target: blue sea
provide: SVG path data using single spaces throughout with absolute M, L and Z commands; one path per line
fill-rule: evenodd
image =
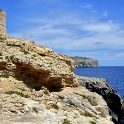
M 124 66 L 100 66 L 102 67 L 94 68 L 76 68 L 75 72 L 73 72 L 77 75 L 90 77 L 105 78 L 108 82 L 109 85 L 117 91 L 120 96 L 124 99 Z
M 74 72 L 76 75 L 83 76 L 91 77 L 104 78 L 107 80 L 109 85 L 117 91 L 120 96 L 124 99 L 124 66 L 100 66 L 102 67 L 94 68 L 76 68 L 75 72 Z M 122 119 L 120 123 L 120 124 L 124 124 L 124 117 L 122 117 Z

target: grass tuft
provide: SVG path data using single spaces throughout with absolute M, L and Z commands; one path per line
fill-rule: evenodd
M 0 76 L 4 78 L 9 78 L 9 74 L 7 73 L 5 73 Z
M 46 90 L 44 90 L 43 93 L 47 95 L 48 94 L 50 93 Z
M 15 55 L 11 55 L 10 57 L 11 61 L 13 59 Z
M 94 117 L 89 113 L 85 113 L 84 116 L 87 117 Z
M 96 124 L 96 122 L 92 121 L 89 122 L 92 124 Z
M 24 95 L 22 92 L 14 91 L 8 91 L 4 93 L 7 94 L 11 94 L 9 95 L 14 94 L 16 94 L 21 96 L 22 97 L 29 98 L 29 96 L 28 95 Z
M 25 55 L 28 54 L 29 54 L 29 52 L 23 49 L 19 50 L 25 54 Z
M 70 124 L 70 121 L 66 119 L 63 120 L 65 121 L 61 124 Z
M 35 107 L 33 107 L 32 110 L 36 112 L 37 113 L 38 113 L 38 109 Z
M 2 56 L 2 53 L 0 53 L 0 56 Z
M 54 104 L 52 106 L 53 108 L 58 110 L 59 109 L 58 105 Z

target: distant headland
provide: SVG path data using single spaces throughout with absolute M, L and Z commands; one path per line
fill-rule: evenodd
M 95 59 L 83 57 L 75 56 L 77 57 L 69 57 L 71 58 L 75 61 L 74 62 L 75 67 L 99 67 L 99 64 L 97 60 Z

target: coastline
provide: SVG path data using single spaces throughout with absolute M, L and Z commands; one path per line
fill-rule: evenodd
M 41 121 L 47 121 L 52 124 L 60 124 L 64 123 L 65 119 L 69 121 L 70 123 L 74 124 L 83 123 L 87 124 L 92 123 L 106 124 L 105 123 L 113 124 L 112 120 L 113 116 L 109 115 L 109 108 L 102 96 L 94 92 L 88 91 L 85 86 L 81 86 L 79 80 L 77 80 L 77 76 L 73 73 L 75 68 L 74 67 L 73 60 L 68 57 L 69 56 L 59 54 L 52 51 L 50 48 L 37 45 L 32 41 L 27 40 L 19 39 L 18 40 L 13 38 L 8 37 L 0 43 L 1 50 L 0 69 L 0 82 L 1 88 L 0 90 L 1 94 L 0 98 L 1 112 L 1 119 L 6 123 L 7 120 L 13 119 L 13 123 L 19 122 L 18 115 L 20 117 L 23 124 L 22 118 L 26 118 L 29 122 L 29 124 L 32 124 L 31 119 L 30 121 L 29 115 L 36 119 L 35 123 L 39 123 L 40 119 L 37 120 L 38 116 L 45 118 L 45 119 Z M 115 119 L 117 122 L 119 117 L 115 110 L 115 113 L 118 117 Z M 46 115 L 49 115 L 53 118 L 51 119 Z M 45 115 L 41 114 L 45 112 L 47 113 Z M 118 109 L 120 112 L 120 105 Z M 14 116 L 18 117 L 16 120 Z M 3 119 L 2 117 L 7 117 Z M 102 84 L 102 82 L 99 83 Z
M 80 85 L 86 87 L 89 91 L 98 93 L 98 94 L 102 96 L 108 105 L 109 106 L 109 110 L 110 114 L 112 117 L 114 123 L 116 124 L 120 124 L 120 122 L 122 118 L 124 115 L 124 101 L 117 93 L 113 88 L 109 86 L 108 81 L 107 83 L 106 79 L 100 78 L 86 77 L 82 76 L 78 76 L 78 80 Z M 115 106 L 116 104 L 116 108 Z

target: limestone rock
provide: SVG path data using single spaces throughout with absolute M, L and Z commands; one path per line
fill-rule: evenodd
M 110 109 L 110 115 L 114 118 L 112 119 L 116 122 L 118 122 L 120 118 L 123 114 L 124 113 L 122 113 L 124 109 L 122 108 L 124 108 L 123 101 L 121 98 L 114 89 L 110 87 L 105 79 L 99 78 L 91 78 L 78 76 L 78 81 L 80 85 L 85 87 L 90 90 L 90 91 L 95 92 L 101 95 L 107 103 Z M 103 111 L 103 109 L 96 108 L 98 109 L 96 110 Z
M 0 38 L 0 124 L 8 124 L 6 123 L 15 124 L 62 124 L 66 123 L 75 124 L 89 124 L 93 123 L 100 124 L 113 124 L 112 118 L 109 114 L 109 108 L 104 99 L 102 98 L 103 94 L 101 93 L 100 95 L 94 92 L 91 92 L 85 88 L 95 89 L 97 93 L 97 84 L 99 89 L 103 90 L 107 83 L 102 80 L 101 82 L 95 79 L 92 86 L 89 80 L 88 83 L 83 79 L 76 76 L 73 72 L 75 68 L 74 65 L 74 61 L 66 55 L 62 55 L 58 53 L 53 52 L 50 48 L 43 46 L 35 44 L 34 41 L 11 37 L 7 36 L 5 20 L 6 14 L 4 11 L 0 10 L 0 22 L 2 25 L 0 32 L 1 37 Z M 97 66 L 97 62 L 89 59 L 85 63 L 85 67 Z M 105 89 L 105 93 L 115 93 L 114 91 L 108 92 L 111 90 Z M 108 102 L 112 98 L 108 97 Z M 116 109 L 112 108 L 112 112 Z M 100 89 L 99 85 L 103 87 Z M 116 103 L 115 100 L 111 102 Z M 118 106 L 118 111 L 120 106 Z M 81 67 L 83 63 L 82 61 Z M 112 113 L 116 115 L 116 113 Z
M 20 96 L 16 94 L 9 95 L 7 94 L 0 94 L 0 123 L 5 124 L 9 122 L 13 124 L 17 124 L 17 123 L 21 124 L 25 123 L 32 124 L 61 124 L 66 120 L 70 122 L 70 124 L 83 124 L 81 123 L 90 124 L 90 122 L 92 122 L 100 124 L 105 124 L 103 123 L 110 124 L 114 124 L 111 120 L 111 116 L 109 114 L 108 107 L 105 102 L 101 96 L 95 93 L 93 93 L 89 91 L 85 88 L 80 86 L 81 87 L 72 87 L 74 88 L 68 87 L 64 88 L 62 91 L 58 92 L 52 92 L 48 94 L 40 95 L 43 91 L 34 91 L 36 92 L 28 91 L 22 91 L 23 93 L 26 92 L 31 92 L 36 96 L 34 97 L 38 97 L 42 98 L 36 101 L 31 98 L 25 98 Z M 99 105 L 93 106 L 90 102 L 90 98 L 91 98 L 94 97 L 97 99 L 96 102 Z M 47 108 L 48 103 L 52 107 Z
M 16 38 L 11 37 L 7 36 L 5 41 L 0 42 L 0 48 L 1 46 L 0 53 L 1 53 L 0 58 L 0 70 L 2 71 L 3 75 L 6 74 L 16 77 L 18 80 L 22 80 L 28 85 L 36 89 L 39 89 L 43 87 L 44 86 L 48 88 L 49 89 L 53 90 L 68 86 L 76 86 L 78 85 L 76 77 L 73 72 L 74 71 L 74 67 L 72 59 L 68 58 L 66 55 L 62 55 L 57 53 L 52 52 L 52 50 L 50 48 L 34 44 L 34 42 L 33 41 Z

